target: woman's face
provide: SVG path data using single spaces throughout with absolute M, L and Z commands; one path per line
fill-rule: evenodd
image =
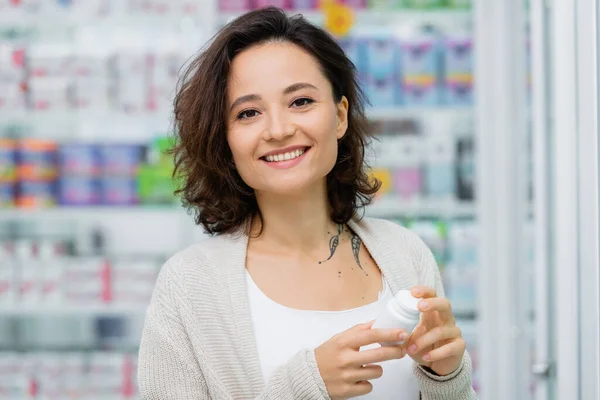
M 257 192 L 283 194 L 300 194 L 324 183 L 325 178 L 335 165 L 338 150 L 337 141 L 346 133 L 348 104 L 345 97 L 337 104 L 334 99 L 331 85 L 322 72 L 316 59 L 301 48 L 288 42 L 271 42 L 249 48 L 237 55 L 233 60 L 228 83 L 227 138 L 237 170 L 244 181 Z

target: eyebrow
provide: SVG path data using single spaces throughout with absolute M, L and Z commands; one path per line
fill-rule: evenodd
M 283 94 L 287 95 L 300 90 L 305 89 L 313 89 L 317 90 L 316 86 L 309 83 L 299 82 L 301 83 L 296 83 L 289 86 L 283 90 Z M 250 95 L 245 95 L 238 98 L 233 102 L 230 108 L 230 111 L 234 110 L 238 106 L 243 103 L 261 100 L 261 96 L 254 94 L 248 94 Z

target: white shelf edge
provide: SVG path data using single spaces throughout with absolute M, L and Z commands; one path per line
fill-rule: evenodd
M 421 118 L 433 115 L 442 115 L 440 114 L 454 115 L 465 118 L 474 115 L 474 108 L 471 106 L 464 106 L 460 107 L 452 106 L 413 107 L 406 107 L 398 106 L 396 107 L 374 107 L 366 110 L 367 118 L 374 120 L 394 120 L 406 118 Z
M 91 316 L 114 316 L 137 315 L 144 315 L 146 311 L 146 307 L 137 306 L 108 305 L 101 305 L 79 306 L 75 307 L 71 306 L 46 306 L 23 304 L 18 304 L 11 306 L 0 306 L 0 316 L 56 316 L 60 315 L 69 316 L 78 316 L 82 315 Z
M 463 218 L 475 218 L 477 213 L 476 204 L 473 202 L 447 201 L 434 202 L 426 200 L 407 202 L 392 196 L 388 196 L 380 199 L 376 199 L 371 205 L 366 208 L 365 215 L 369 217 L 376 217 L 380 218 L 391 217 L 401 217 L 406 216 L 425 217 L 429 216 L 436 217 Z
M 17 208 L 11 209 L 0 209 L 0 221 L 13 220 L 25 220 L 41 218 L 89 218 L 102 217 L 115 214 L 122 215 L 148 214 L 182 216 L 186 215 L 186 211 L 182 207 L 138 206 L 99 206 L 95 207 L 91 206 L 83 206 L 81 207 L 76 206 L 72 207 L 64 207 L 32 209 L 21 209 Z

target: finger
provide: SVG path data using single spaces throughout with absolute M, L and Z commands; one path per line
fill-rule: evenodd
M 426 286 L 415 286 L 411 288 L 411 294 L 416 298 L 427 298 L 436 297 L 437 295 L 436 289 L 432 287 Z
M 439 326 L 427 332 L 417 339 L 413 343 L 409 345 L 407 350 L 410 355 L 417 354 L 423 350 L 437 343 L 442 341 L 462 338 L 462 334 L 460 328 L 456 326 Z
M 435 297 L 431 298 L 427 298 L 419 302 L 419 308 L 423 313 L 432 312 L 436 311 L 444 323 L 449 323 L 453 324 L 455 321 L 450 301 L 446 298 L 440 297 Z
M 403 347 L 399 346 L 382 346 L 377 348 L 361 351 L 357 353 L 354 364 L 358 366 L 367 365 L 395 359 L 401 359 L 406 355 L 406 351 Z
M 373 389 L 373 387 L 371 383 L 367 381 L 362 381 L 358 382 L 353 386 L 352 395 L 351 397 L 363 396 L 364 395 L 371 393 Z
M 404 329 L 368 329 L 370 330 L 365 330 L 354 332 L 346 339 L 346 337 L 342 340 L 348 340 L 347 347 L 356 348 L 356 349 L 361 347 L 376 343 L 392 343 L 405 341 L 408 336 Z
M 373 379 L 379 379 L 383 374 L 383 368 L 379 365 L 372 364 L 374 365 L 366 365 L 355 369 L 352 375 L 352 381 L 356 382 L 365 381 L 369 381 Z
M 466 344 L 464 339 L 460 338 L 452 342 L 441 347 L 431 351 L 423 355 L 423 360 L 427 362 L 433 362 L 442 360 L 451 357 L 458 357 L 463 355 L 466 349 Z

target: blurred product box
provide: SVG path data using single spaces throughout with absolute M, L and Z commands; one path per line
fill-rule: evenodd
M 222 11 L 227 11 L 231 12 L 242 11 L 250 10 L 252 8 L 252 4 L 251 0 L 219 0 L 219 9 Z
M 292 0 L 291 5 L 292 3 L 292 8 L 295 10 L 316 10 L 319 6 L 319 1 L 321 0 Z
M 437 262 L 442 266 L 447 263 L 448 255 L 448 238 L 447 225 L 444 221 L 438 220 L 420 220 L 410 224 L 409 229 L 418 235 L 428 246 L 434 255 Z
M 62 144 L 58 150 L 58 167 L 61 176 L 80 177 L 96 177 L 100 175 L 102 165 L 98 147 L 92 144 L 78 143 L 73 143 L 69 144 Z
M 422 138 L 415 136 L 399 136 L 397 141 L 393 145 L 391 150 L 395 153 L 397 157 L 393 174 L 393 182 L 394 192 L 403 200 L 411 202 L 415 202 L 420 200 L 423 187 L 423 176 L 421 167 L 423 163 L 422 146 Z
M 414 35 L 402 38 L 400 42 L 400 47 L 401 51 L 400 58 L 400 66 L 403 76 L 407 77 L 418 76 L 438 77 L 441 65 L 441 58 L 442 54 L 440 45 L 440 41 L 437 35 L 429 34 L 421 34 L 415 33 Z
M 362 9 L 367 7 L 367 0 L 340 0 L 341 3 L 353 8 L 358 9 Z
M 257 8 L 261 8 L 270 6 L 274 6 L 283 9 L 291 9 L 291 2 L 288 0 L 254 0 L 254 7 Z
M 69 260 L 66 264 L 65 278 L 66 284 L 64 297 L 66 305 L 97 305 L 110 303 L 112 299 L 111 286 L 111 271 L 110 264 L 105 258 L 87 257 L 80 257 Z
M 18 142 L 17 159 L 17 176 L 19 180 L 36 181 L 48 181 L 56 178 L 58 174 L 57 161 L 57 150 L 58 146 L 56 142 L 48 140 L 38 139 L 23 139 Z
M 17 150 L 16 152 L 17 145 L 16 141 L 9 139 L 4 139 L 0 138 L 0 183 L 15 183 L 17 176 L 16 172 Z
M 406 7 L 413 8 L 439 8 L 445 5 L 445 0 L 404 0 L 405 4 Z
M 142 146 L 135 144 L 113 144 L 109 145 L 103 145 L 98 147 L 102 175 L 106 177 L 122 177 L 131 178 L 135 177 L 139 170 L 142 159 Z
M 366 53 L 368 77 L 371 80 L 386 80 L 393 77 L 396 72 L 397 58 L 397 47 L 396 40 L 389 33 L 385 34 L 376 34 L 375 32 L 366 40 Z
M 432 136 L 427 139 L 425 151 L 426 162 L 425 167 L 425 188 L 426 196 L 432 200 L 450 201 L 456 198 L 456 156 L 454 143 L 454 139 L 449 136 L 436 135 L 438 136 Z
M 404 77 L 402 85 L 402 97 L 404 105 L 416 107 L 423 106 L 427 106 L 429 107 L 439 105 L 442 101 L 442 94 L 437 81 L 433 76 L 421 76 L 419 77 Z
M 367 77 L 367 92 L 370 103 L 374 107 L 379 107 L 383 108 L 387 107 L 391 107 L 396 104 L 397 94 L 397 83 L 393 76 L 393 75 L 385 79 L 375 79 L 371 77 Z

